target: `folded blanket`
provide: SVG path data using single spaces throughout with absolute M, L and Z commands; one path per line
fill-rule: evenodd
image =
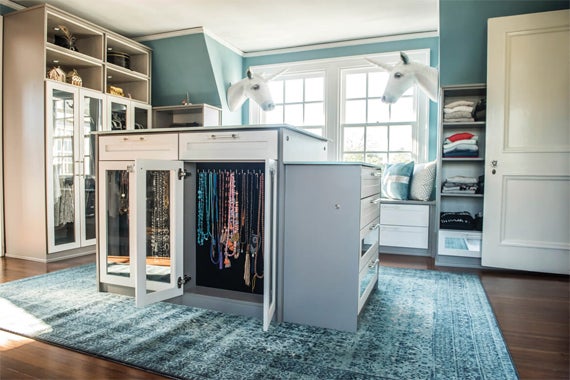
M 471 112 L 459 111 L 456 111 L 452 112 L 444 114 L 444 120 L 463 119 L 468 118 L 472 118 L 472 114 Z
M 476 120 L 472 117 L 466 117 L 464 118 L 446 119 L 444 117 L 444 122 L 449 123 L 466 123 L 473 122 Z
M 466 140 L 460 140 L 453 142 L 444 142 L 443 148 L 445 149 L 449 149 L 457 146 L 462 144 L 471 145 L 476 145 L 478 144 L 478 140 L 474 139 L 470 139 Z
M 475 135 L 467 132 L 460 132 L 447 137 L 445 140 L 450 142 L 454 142 L 459 140 L 470 139 L 478 139 L 478 136 Z
M 455 151 L 447 152 L 446 154 L 444 151 L 443 156 L 445 158 L 474 158 L 479 157 L 479 152 L 477 151 L 473 151 L 457 150 Z
M 479 182 L 477 178 L 473 177 L 461 176 L 454 176 L 446 178 L 445 182 L 449 182 L 465 184 L 476 184 Z

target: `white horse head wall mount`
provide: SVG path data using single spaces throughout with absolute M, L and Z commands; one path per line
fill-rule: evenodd
M 230 111 L 236 111 L 248 98 L 253 100 L 260 106 L 263 111 L 270 111 L 274 109 L 275 105 L 273 101 L 269 87 L 268 82 L 284 72 L 284 70 L 270 76 L 266 77 L 262 75 L 254 74 L 249 68 L 246 77 L 229 87 L 227 91 L 227 100 Z
M 369 62 L 389 72 L 389 78 L 384 93 L 381 100 L 386 103 L 395 103 L 405 91 L 406 91 L 415 83 L 432 101 L 436 102 L 438 98 L 438 70 L 432 67 L 422 64 L 410 61 L 408 57 L 404 52 L 400 52 L 401 61 L 392 66 L 384 63 L 378 62 L 365 58 Z

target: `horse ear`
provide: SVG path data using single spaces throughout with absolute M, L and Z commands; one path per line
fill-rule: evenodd
M 409 59 L 407 55 L 403 52 L 400 52 L 400 56 L 404 64 L 408 64 L 409 63 Z
M 249 68 L 248 67 L 247 73 L 247 77 L 250 79 L 252 79 L 253 74 Z

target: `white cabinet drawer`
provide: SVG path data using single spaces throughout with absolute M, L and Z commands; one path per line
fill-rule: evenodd
M 365 265 L 369 262 L 372 257 L 378 257 L 379 237 L 379 218 L 377 218 L 360 231 L 360 255 L 359 270 L 362 270 Z
M 482 233 L 477 231 L 471 231 L 443 230 L 443 229 L 439 231 L 438 245 L 438 254 L 441 255 L 455 256 L 479 258 L 481 257 L 481 249 Z
M 180 159 L 203 160 L 244 160 L 267 159 L 278 159 L 278 142 L 277 131 L 234 131 L 190 132 L 180 134 Z
M 406 226 L 380 225 L 380 246 L 387 246 L 412 248 L 427 249 L 428 247 L 428 236 L 429 232 L 427 227 L 408 227 Z
M 380 197 L 379 195 L 380 194 L 365 198 L 361 200 L 360 217 L 360 227 L 363 228 L 370 223 L 375 219 L 379 217 L 380 211 L 379 202 L 380 204 Z
M 381 204 L 381 225 L 388 225 L 411 226 L 420 226 L 425 227 L 429 226 L 429 205 L 416 205 L 394 204 Z
M 376 194 L 380 193 L 381 185 L 381 170 L 376 168 L 366 167 L 362 167 L 361 174 L 361 197 L 364 198 Z
M 155 159 L 178 160 L 178 134 L 127 134 L 129 135 L 107 136 L 101 136 L 99 142 L 99 160 L 111 160 L 115 161 L 126 160 L 132 160 L 142 158 L 147 159 Z

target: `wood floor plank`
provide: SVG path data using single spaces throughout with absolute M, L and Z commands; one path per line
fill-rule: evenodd
M 570 379 L 570 333 L 569 329 L 570 311 L 570 284 L 568 276 L 492 270 L 471 270 L 436 267 L 432 258 L 400 255 L 381 255 L 381 264 L 386 266 L 474 273 L 479 275 L 492 307 L 519 375 L 521 379 Z M 50 379 L 159 379 L 163 377 L 116 363 L 0 331 L 0 380 Z M 14 280 L 96 261 L 94 255 L 90 255 L 48 264 L 15 259 L 0 258 L 0 283 Z

